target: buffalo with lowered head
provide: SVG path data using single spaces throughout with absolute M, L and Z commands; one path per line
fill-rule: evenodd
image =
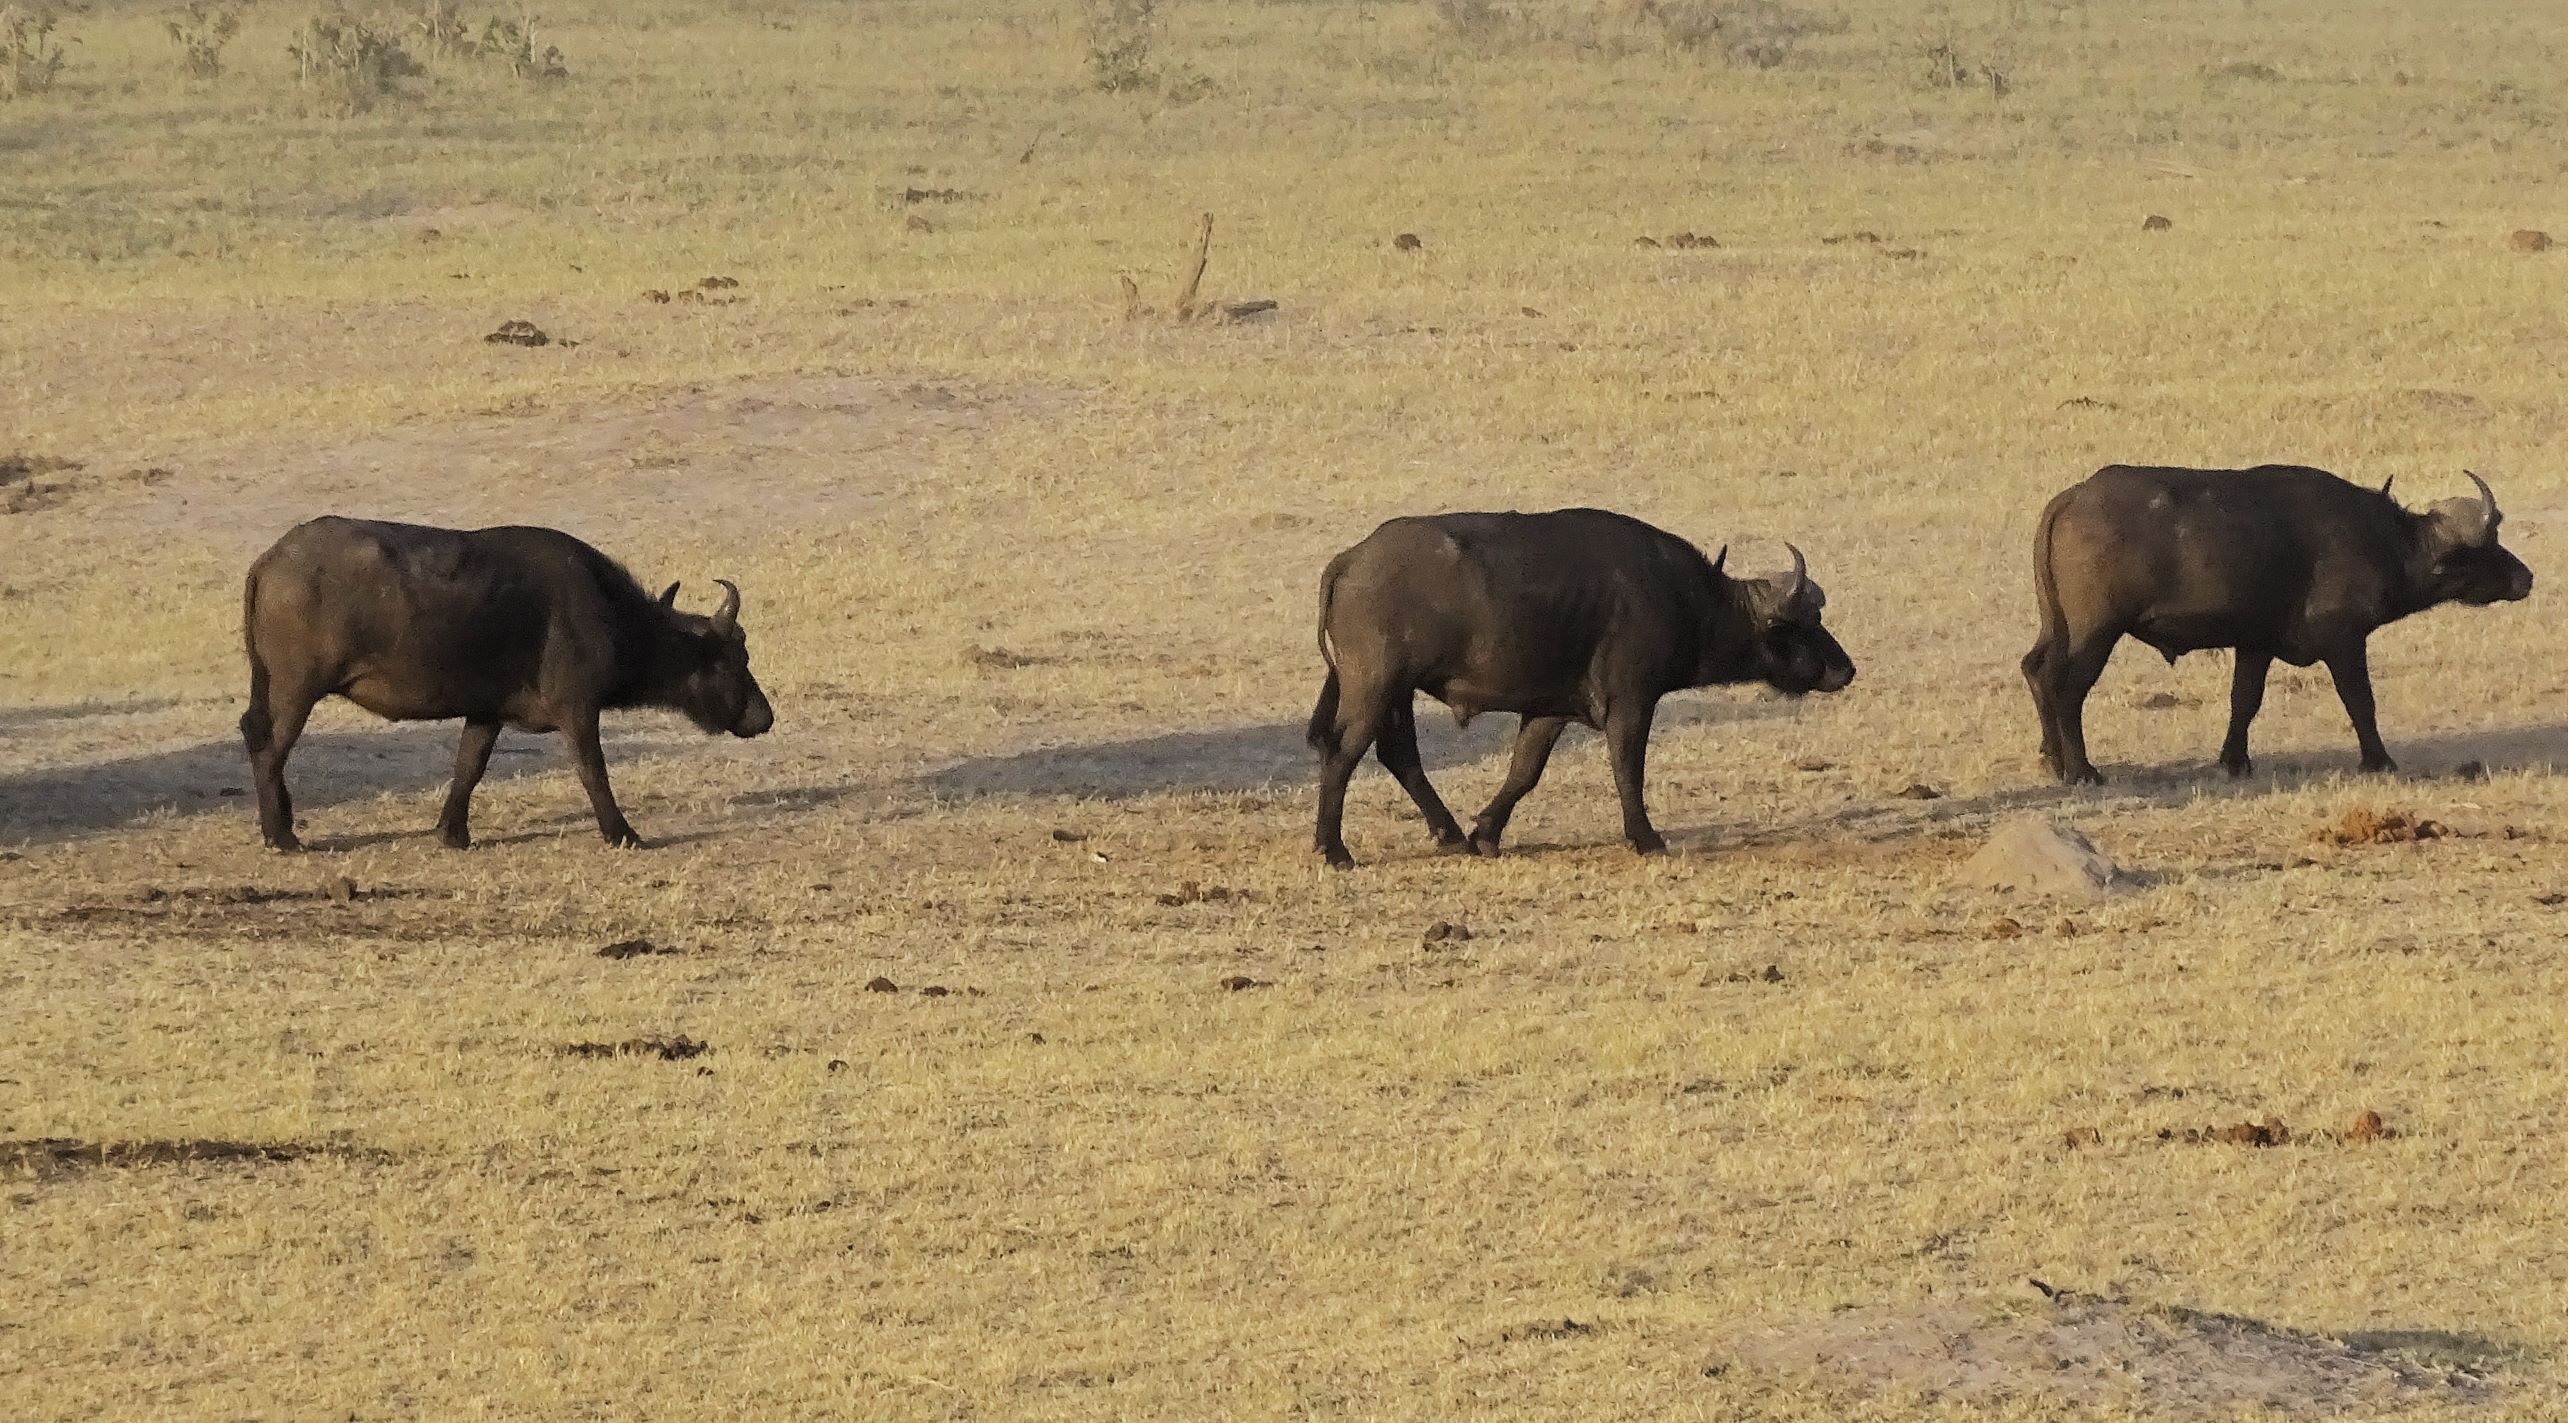
M 283 768 L 316 702 L 335 694 L 390 720 L 463 720 L 451 787 L 436 825 L 447 847 L 467 847 L 470 799 L 502 727 L 566 736 L 603 837 L 619 847 L 642 844 L 613 798 L 599 740 L 599 714 L 610 709 L 653 707 L 679 711 L 706 733 L 756 737 L 773 725 L 772 709 L 750 671 L 737 587 L 724 581 L 725 600 L 710 618 L 676 610 L 674 582 L 655 600 L 622 567 L 580 539 L 547 528 L 505 527 L 468 531 L 324 516 L 290 530 L 252 565 L 244 588 L 244 628 L 252 685 L 241 728 L 253 767 L 264 839 L 277 850 L 299 850 Z
M 2364 771 L 2395 769 L 2378 735 L 2366 640 L 2378 627 L 2447 602 L 2481 605 L 2526 598 L 2534 581 L 2527 567 L 2498 543 L 2500 508 L 2485 482 L 2471 473 L 2479 497 L 2446 499 L 2421 512 L 2404 509 L 2388 495 L 2314 468 L 2269 465 L 2241 471 L 2114 465 L 2054 497 L 2039 520 L 2034 581 L 2042 620 L 2040 638 L 2021 663 L 2040 717 L 2043 764 L 2066 783 L 2102 782 L 2087 753 L 2081 709 L 2120 638 L 2133 636 L 2169 659 L 2200 649 L 2235 648 L 2229 727 L 2219 761 L 2232 776 L 2249 775 L 2248 733 L 2275 658 L 2300 667 L 2324 661 L 2356 732 Z
M 1657 701 L 1672 691 L 1715 684 L 1763 681 L 1789 694 L 1841 689 L 1855 668 L 1821 621 L 1826 598 L 1795 548 L 1791 573 L 1773 579 L 1733 579 L 1722 572 L 1727 548 L 1708 560 L 1688 541 L 1630 517 L 1589 508 L 1541 513 L 1466 513 L 1394 519 L 1328 563 L 1320 584 L 1319 644 L 1328 669 L 1307 733 L 1323 764 L 1314 848 L 1336 867 L 1353 864 L 1340 830 L 1348 780 L 1369 747 L 1415 801 L 1440 847 L 1494 855 L 1511 813 L 1540 777 L 1556 741 L 1570 720 L 1601 729 L 1607 738 L 1629 843 L 1644 855 L 1665 849 L 1644 808 L 1643 781 L 1647 741 Z M 1514 712 L 1520 724 L 1505 782 L 1466 835 L 1425 777 L 1416 737 L 1413 698 L 1420 691 L 1446 704 L 1462 723 L 1484 711 Z

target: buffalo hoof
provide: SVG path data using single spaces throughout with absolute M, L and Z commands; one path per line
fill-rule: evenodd
M 2252 759 L 2243 756 L 2235 759 L 2224 759 L 2219 763 L 2223 771 L 2232 779 L 2244 779 L 2252 776 L 2254 769 Z
M 2106 783 L 2105 778 L 2093 767 L 2089 766 L 2066 773 L 2061 776 L 2062 783 L 2069 786 L 2101 786 Z
M 300 840 L 290 833 L 282 837 L 272 837 L 267 839 L 266 844 L 270 850 L 284 854 L 296 854 L 305 853 L 307 848 Z
M 1636 854 L 1647 856 L 1664 855 L 1667 851 L 1667 845 L 1663 837 L 1652 831 L 1647 833 L 1628 836 L 1630 844 Z
M 648 843 L 628 826 L 618 831 L 604 832 L 604 838 L 610 847 L 623 850 L 639 850 L 648 848 Z
M 1326 865 L 1333 870 L 1352 870 L 1355 866 L 1355 861 L 1346 848 L 1342 846 L 1318 846 L 1317 853 L 1321 855 Z
M 1436 848 L 1441 853 L 1451 855 L 1464 855 L 1476 853 L 1476 847 L 1471 839 L 1458 832 L 1448 835 L 1440 834 L 1435 837 Z
M 1501 832 L 1493 830 L 1475 829 L 1468 838 L 1467 845 L 1473 854 L 1483 857 L 1497 857 L 1500 853 Z
M 2367 757 L 2360 763 L 2360 770 L 2366 773 L 2383 774 L 2395 773 L 2398 768 L 2395 762 L 2386 755 L 2376 757 Z
M 444 848 L 452 850 L 465 850 L 471 847 L 472 841 L 468 830 L 458 827 L 441 827 L 439 829 L 439 841 Z

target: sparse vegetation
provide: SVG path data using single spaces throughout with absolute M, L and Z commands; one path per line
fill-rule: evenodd
M 298 30 L 287 51 L 296 62 L 298 83 L 310 103 L 322 112 L 344 115 L 366 112 L 382 99 L 398 93 L 400 80 L 425 73 L 395 32 L 338 7 L 313 14 Z
M 1107 93 L 1127 93 L 1157 88 L 1162 79 L 1155 52 L 1162 28 L 1159 0 L 1083 0 L 1083 37 L 1092 87 Z
M 224 72 L 223 51 L 238 31 L 245 0 L 193 0 L 169 12 L 164 19 L 165 33 L 180 52 L 182 69 L 192 78 L 207 80 L 219 79 Z
M 15 100 L 51 91 L 65 64 L 63 41 L 57 34 L 59 15 L 51 7 L 0 3 L 0 100 Z
M 485 60 L 504 67 L 512 76 L 523 80 L 548 81 L 567 78 L 568 72 L 558 47 L 547 44 L 539 53 L 536 47 L 536 19 L 530 14 L 522 14 L 514 20 L 495 16 L 486 23 L 478 45 L 478 54 Z

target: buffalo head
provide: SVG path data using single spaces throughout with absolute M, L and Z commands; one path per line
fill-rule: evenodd
M 680 612 L 674 607 L 679 585 L 673 582 L 659 598 L 672 630 L 670 662 L 661 669 L 668 703 L 708 734 L 728 733 L 744 739 L 765 733 L 773 724 L 773 710 L 750 671 L 745 635 L 738 622 L 740 591 L 729 580 L 716 580 L 725 591 L 724 601 L 711 618 Z
M 1853 680 L 1856 670 L 1843 648 L 1822 624 L 1825 590 L 1807 576 L 1806 560 L 1798 548 L 1787 544 L 1793 560 L 1791 571 L 1771 578 L 1735 580 L 1740 600 L 1753 622 L 1750 676 L 1790 695 L 1841 690 Z M 1726 555 L 1726 547 L 1714 563 L 1716 572 Z
M 2432 601 L 2483 605 L 2528 597 L 2533 577 L 2526 565 L 2498 543 L 2497 533 L 2502 516 L 2492 491 L 2478 475 L 2465 471 L 2479 492 L 2478 499 L 2455 498 L 2438 501 L 2424 514 L 2420 534 L 2425 562 L 2424 591 Z

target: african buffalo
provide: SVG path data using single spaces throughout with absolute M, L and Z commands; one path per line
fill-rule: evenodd
M 2114 465 L 2055 496 L 2040 518 L 2035 545 L 2035 582 L 2043 630 L 2022 664 L 2042 724 L 2042 762 L 2065 783 L 2101 783 L 2086 751 L 2082 706 L 2121 636 L 2134 636 L 2172 661 L 2185 652 L 2213 648 L 2236 649 L 2229 727 L 2219 762 L 2234 777 L 2251 773 L 2247 737 L 2274 658 L 2299 666 L 2325 662 L 2357 735 L 2364 771 L 2395 769 L 2378 736 L 2365 642 L 2379 626 L 2449 601 L 2479 605 L 2525 598 L 2533 585 L 2530 570 L 2496 541 L 2501 515 L 2487 484 L 2471 473 L 2480 497 L 2445 499 L 2423 513 L 2406 510 L 2388 496 L 2313 468 L 2269 465 L 2241 471 Z
M 736 586 L 711 618 L 676 611 L 674 583 L 654 601 L 623 567 L 571 535 L 543 528 L 505 527 L 466 531 L 324 516 L 290 530 L 252 565 L 244 587 L 244 631 L 251 676 L 250 705 L 240 724 L 253 766 L 264 838 L 276 850 L 299 850 L 283 771 L 314 704 L 335 693 L 389 720 L 463 719 L 453 781 L 436 826 L 448 847 L 469 846 L 468 805 L 502 726 L 567 736 L 603 838 L 621 847 L 642 844 L 614 800 L 598 738 L 602 710 L 652 706 L 680 711 L 705 732 L 755 737 L 772 726 L 773 712 L 749 669 Z
M 1537 782 L 1567 721 L 1602 729 L 1608 740 L 1628 841 L 1644 855 L 1665 849 L 1643 806 L 1646 742 L 1658 699 L 1683 688 L 1761 680 L 1790 694 L 1841 689 L 1855 676 L 1850 659 L 1821 623 L 1825 598 L 1796 548 L 1792 573 L 1776 579 L 1732 579 L 1721 571 L 1727 548 L 1708 561 L 1691 543 L 1635 519 L 1590 508 L 1541 513 L 1466 513 L 1393 519 L 1328 563 L 1320 584 L 1319 644 L 1328 669 L 1307 733 L 1323 760 L 1315 846 L 1333 867 L 1353 864 L 1341 834 L 1344 790 L 1369 746 L 1417 804 L 1440 847 L 1494 855 L 1513 809 Z M 1426 778 L 1418 751 L 1412 699 L 1420 691 L 1445 703 L 1462 723 L 1484 711 L 1514 711 L 1521 719 L 1510 768 L 1499 791 L 1466 836 Z

